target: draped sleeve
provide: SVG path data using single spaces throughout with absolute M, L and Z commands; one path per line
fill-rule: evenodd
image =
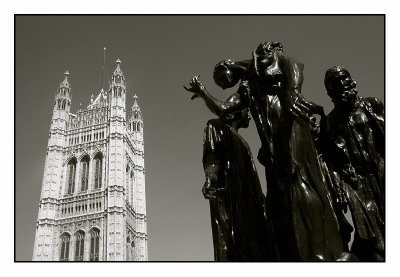
M 229 146 L 227 145 L 225 137 L 226 135 L 226 128 L 229 128 L 219 119 L 212 119 L 208 121 L 204 130 L 203 139 L 203 167 L 205 168 L 210 165 L 218 165 L 223 167 L 226 161 L 226 152 L 224 149 Z

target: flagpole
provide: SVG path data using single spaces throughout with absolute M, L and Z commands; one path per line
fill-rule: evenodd
M 102 71 L 102 75 L 101 90 L 104 91 L 104 85 L 105 71 L 106 55 L 106 47 L 104 47 L 103 50 L 103 60 Z

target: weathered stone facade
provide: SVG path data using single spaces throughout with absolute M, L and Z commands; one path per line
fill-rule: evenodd
M 143 261 L 148 259 L 147 244 L 147 231 L 143 131 L 143 117 L 135 94 L 134 103 L 126 118 L 126 83 L 119 59 L 111 79 L 108 93 L 102 89 L 95 99 L 92 97 L 86 109 L 79 109 L 76 114 L 70 113 L 71 99 L 71 89 L 67 72 L 56 93 L 49 136 L 38 216 L 33 255 L 33 261 Z

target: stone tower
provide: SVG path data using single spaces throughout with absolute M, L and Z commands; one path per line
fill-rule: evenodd
M 147 226 L 145 192 L 144 148 L 143 135 L 143 117 L 135 95 L 133 105 L 126 119 L 126 100 L 127 94 L 125 77 L 121 68 L 121 61 L 117 59 L 117 64 L 112 76 L 108 93 L 102 89 L 95 99 L 93 95 L 86 109 L 79 109 L 75 115 L 70 112 L 72 94 L 67 72 L 56 93 L 50 129 L 34 245 L 33 261 L 147 261 Z

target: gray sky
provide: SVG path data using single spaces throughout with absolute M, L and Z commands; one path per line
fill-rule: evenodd
M 213 259 L 212 241 L 208 202 L 202 196 L 201 189 L 204 179 L 201 162 L 203 129 L 208 119 L 213 117 L 201 100 L 190 101 L 190 95 L 183 88 L 195 74 L 200 74 L 200 79 L 217 98 L 224 99 L 236 90 L 221 90 L 212 81 L 212 71 L 215 63 L 226 58 L 239 60 L 250 58 L 252 50 L 260 43 L 268 40 L 282 42 L 286 53 L 305 63 L 305 76 L 303 91 L 305 97 L 323 105 L 327 113 L 333 108 L 325 92 L 323 80 L 326 69 L 334 65 L 342 65 L 348 69 L 356 81 L 361 96 L 376 96 L 384 100 L 384 16 L 66 16 L 23 16 L 16 18 L 15 32 L 16 134 L 16 177 L 15 181 L 16 203 L 16 260 L 31 260 L 41 186 L 54 94 L 66 71 L 70 73 L 69 79 L 72 87 L 72 113 L 76 112 L 81 102 L 83 107 L 89 103 L 91 94 L 97 95 L 101 86 L 101 68 L 103 56 L 103 46 L 107 47 L 107 81 L 115 67 L 115 62 L 119 57 L 127 82 L 127 110 L 132 105 L 134 93 L 138 95 L 144 118 L 144 129 L 149 261 L 209 261 Z M 249 141 L 255 157 L 260 144 L 253 122 L 251 127 L 241 133 Z M 265 177 L 262 168 L 257 163 L 260 178 L 265 189 Z

